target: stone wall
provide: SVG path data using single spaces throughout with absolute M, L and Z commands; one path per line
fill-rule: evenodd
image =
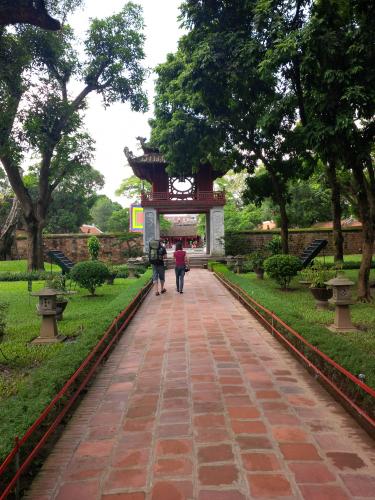
M 289 230 L 289 246 L 291 254 L 298 255 L 315 239 L 324 239 L 328 240 L 328 244 L 324 251 L 325 255 L 334 255 L 334 250 L 332 234 L 332 230 Z M 248 253 L 253 251 L 262 249 L 273 237 L 281 234 L 277 231 L 243 231 L 234 233 L 227 233 L 225 238 L 240 237 L 244 247 L 243 253 Z M 343 230 L 344 244 L 344 254 L 357 254 L 361 253 L 361 244 L 362 238 L 361 229 L 347 229 Z
M 141 254 L 143 251 L 143 234 L 133 233 L 130 239 L 125 239 L 125 235 L 97 235 L 100 242 L 101 247 L 99 255 L 99 259 L 107 262 L 111 262 L 116 264 L 123 263 L 128 253 L 129 249 L 136 250 Z M 44 246 L 46 254 L 50 250 L 60 250 L 70 259 L 75 262 L 89 259 L 89 254 L 87 248 L 87 241 L 91 234 L 64 234 L 60 235 L 44 235 Z M 27 259 L 27 238 L 22 236 L 17 238 L 16 242 L 17 250 L 14 258 Z
M 131 239 L 127 241 L 120 235 L 98 235 L 101 245 L 101 250 L 98 258 L 107 262 L 120 263 L 124 262 L 126 253 L 130 249 L 136 249 L 141 253 L 143 250 L 143 234 L 134 233 Z M 68 234 L 66 235 L 46 235 L 44 238 L 44 244 L 46 252 L 53 249 L 60 250 L 74 262 L 85 260 L 89 258 L 87 247 L 87 241 L 91 234 Z M 325 250 L 325 255 L 333 255 L 334 251 L 331 230 L 291 230 L 289 236 L 290 252 L 295 255 L 301 254 L 304 248 L 308 246 L 314 239 L 328 239 L 328 245 Z M 263 248 L 266 243 L 272 239 L 275 235 L 279 235 L 278 231 L 248 231 L 232 234 L 241 236 L 244 241 L 244 253 L 248 253 Z M 361 253 L 361 229 L 349 229 L 343 231 L 344 239 L 344 254 L 356 254 Z M 12 258 L 27 259 L 27 238 L 20 235 L 17 239 L 17 250 Z

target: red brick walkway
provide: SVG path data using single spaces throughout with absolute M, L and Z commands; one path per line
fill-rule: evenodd
M 174 292 L 172 272 L 167 275 L 168 294 L 158 297 L 150 295 L 98 376 L 29 491 L 28 499 L 89 500 L 101 499 L 112 500 L 235 500 L 255 498 L 288 498 L 312 500 L 339 500 L 353 498 L 375 498 L 375 445 L 346 413 L 206 270 L 192 270 L 186 281 L 185 295 Z

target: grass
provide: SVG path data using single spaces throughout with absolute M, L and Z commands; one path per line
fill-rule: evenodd
M 344 258 L 344 262 L 356 262 L 360 263 L 362 258 L 362 254 L 355 254 L 351 255 L 345 255 Z M 320 255 L 314 258 L 322 262 L 330 263 L 334 263 L 334 256 L 330 255 L 326 256 L 324 255 Z
M 298 277 L 292 281 L 291 286 L 292 290 L 286 292 L 279 289 L 277 284 L 266 277 L 263 281 L 256 279 L 254 273 L 238 275 L 227 270 L 225 266 L 216 266 L 216 271 L 223 272 L 228 279 L 241 287 L 260 304 L 274 312 L 307 340 L 356 376 L 360 373 L 366 374 L 366 383 L 375 389 L 375 304 L 354 303 L 351 307 L 352 322 L 361 330 L 357 333 L 336 333 L 325 328 L 334 322 L 334 310 L 316 310 L 315 302 L 309 290 L 301 285 Z M 350 279 L 356 282 L 358 270 L 348 270 L 344 274 Z M 375 279 L 375 271 L 371 270 L 371 278 Z
M 27 272 L 27 260 L 14 260 L 10 261 L 0 261 L 0 273 L 3 272 Z M 54 264 L 52 264 L 52 271 L 57 271 L 57 272 L 61 271 L 60 267 Z M 47 271 L 51 271 L 51 264 L 47 262 L 44 263 L 45 267 L 46 272 Z
M 8 282 L 0 284 L 0 301 L 5 301 L 9 303 L 6 332 L 0 345 L 0 434 L 2 438 L 0 442 L 0 463 L 13 446 L 15 435 L 22 436 L 27 429 L 65 382 L 74 372 L 103 334 L 112 321 L 127 305 L 150 278 L 150 270 L 138 279 L 116 279 L 114 285 L 105 285 L 97 289 L 97 297 L 89 297 L 87 290 L 78 290 L 77 294 L 71 297 L 64 313 L 64 320 L 58 323 L 59 332 L 71 341 L 50 345 L 31 346 L 29 342 L 39 334 L 40 318 L 36 313 L 37 298 L 29 296 L 26 282 Z M 44 287 L 44 282 L 33 282 L 33 290 Z

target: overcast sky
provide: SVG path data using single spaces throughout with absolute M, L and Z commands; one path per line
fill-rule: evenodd
M 103 108 L 100 99 L 94 95 L 90 95 L 88 101 L 89 107 L 86 113 L 86 128 L 96 142 L 96 158 L 93 166 L 105 176 L 105 185 L 103 192 L 112 199 L 118 201 L 124 206 L 129 206 L 129 200 L 116 197 L 114 193 L 124 178 L 133 174 L 127 163 L 122 149 L 126 146 L 136 154 L 138 143 L 135 138 L 140 136 L 149 138 L 150 130 L 147 120 L 152 116 L 155 74 L 151 73 L 144 87 L 148 95 L 150 106 L 149 112 L 144 114 L 132 112 L 127 104 L 116 104 L 106 109 Z M 144 65 L 151 68 L 165 61 L 167 53 L 176 51 L 178 40 L 184 32 L 179 29 L 178 20 L 180 0 L 133 0 L 143 7 L 146 40 Z M 88 26 L 90 17 L 106 17 L 120 10 L 124 4 L 125 0 L 86 0 L 84 8 L 76 12 L 69 21 L 78 35 L 83 37 Z

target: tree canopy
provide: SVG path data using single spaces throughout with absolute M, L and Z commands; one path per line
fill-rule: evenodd
M 90 153 L 90 143 L 81 124 L 87 96 L 93 92 L 101 96 L 104 107 L 116 102 L 128 102 L 134 111 L 144 111 L 147 107 L 147 101 L 142 86 L 147 71 L 142 67 L 144 37 L 142 33 L 143 23 L 141 8 L 129 1 L 120 12 L 105 19 L 92 19 L 83 47 L 84 57 L 74 49 L 75 41 L 73 31 L 66 25 L 57 34 L 20 26 L 13 30 L 1 30 L 0 57 L 0 159 L 14 192 L 21 204 L 30 240 L 29 267 L 34 268 L 43 267 L 42 243 L 41 237 L 53 193 L 65 178 L 73 174 L 77 164 L 86 162 L 85 156 Z M 38 196 L 33 199 L 23 181 L 19 168 L 25 151 L 39 158 L 35 171 L 38 177 Z M 81 82 L 82 90 L 72 97 L 70 83 L 73 78 Z
M 370 26 L 375 16 L 375 4 L 361 0 L 300 0 L 244 0 L 240 2 L 184 0 L 181 7 L 181 20 L 188 33 L 180 39 L 178 50 L 157 68 L 158 78 L 156 86 L 155 119 L 151 121 L 153 142 L 159 146 L 173 169 L 185 171 L 191 158 L 193 169 L 208 162 L 225 171 L 229 164 L 237 170 L 245 167 L 248 172 L 246 198 L 257 203 L 262 199 L 271 198 L 278 206 L 283 242 L 283 251 L 287 253 L 288 209 L 292 211 L 290 200 L 299 182 L 309 177 L 321 162 L 329 186 L 338 259 L 342 257 L 342 241 L 340 221 L 342 210 L 341 174 L 345 169 L 351 172 L 351 189 L 363 226 L 363 255 L 359 277 L 359 296 L 366 300 L 369 296 L 368 280 L 375 235 L 375 181 L 372 152 L 374 137 L 375 44 L 373 31 Z M 261 163 L 264 170 L 253 175 Z M 326 199 L 324 191 L 320 191 L 321 200 Z

